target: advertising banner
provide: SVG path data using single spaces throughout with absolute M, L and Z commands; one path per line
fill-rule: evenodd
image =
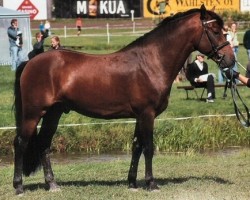
M 3 0 L 3 7 L 28 13 L 30 14 L 30 19 L 37 19 L 35 20 L 43 19 L 47 19 L 47 1 L 45 0 Z
M 141 17 L 141 12 L 142 4 L 141 6 L 142 1 L 140 0 L 64 0 L 63 2 L 60 0 L 54 0 L 55 8 L 55 10 L 53 14 L 56 18 L 74 18 L 77 16 L 87 17 L 114 18 L 119 17 L 117 18 L 124 17 L 131 17 L 131 10 L 134 10 L 134 17 Z
M 158 16 L 164 14 L 162 15 L 168 16 L 172 14 L 176 14 L 178 12 L 183 12 L 189 10 L 189 9 L 198 8 L 203 4 L 205 5 L 207 9 L 212 9 L 215 5 L 215 11 L 217 12 L 221 12 L 226 10 L 229 11 L 239 11 L 240 9 L 240 1 L 238 0 L 143 0 L 144 1 L 143 3 L 144 17 L 153 17 Z M 242 0 L 245 1 L 250 1 L 250 0 Z
M 131 17 L 131 10 L 134 10 L 134 17 L 138 17 L 141 16 L 141 9 L 140 4 L 141 6 L 141 0 L 67 0 L 63 2 L 60 0 L 54 0 L 55 11 L 53 13 L 56 18 L 74 18 L 78 16 L 84 17 L 88 17 L 111 18 L 116 18 Z

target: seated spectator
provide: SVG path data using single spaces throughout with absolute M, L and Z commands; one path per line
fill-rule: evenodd
M 208 66 L 206 62 L 204 61 L 205 57 L 203 54 L 199 53 L 196 55 L 196 59 L 192 63 L 188 65 L 187 70 L 187 75 L 186 73 L 187 78 L 190 82 L 192 86 L 199 88 L 206 88 L 207 90 L 207 97 L 206 102 L 210 103 L 214 102 L 215 97 L 214 80 L 214 74 L 208 73 Z

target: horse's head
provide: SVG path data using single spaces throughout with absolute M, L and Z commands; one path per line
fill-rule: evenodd
M 197 44 L 195 48 L 206 55 L 213 60 L 222 68 L 230 68 L 234 66 L 235 60 L 234 54 L 230 45 L 223 34 L 222 30 L 223 28 L 223 22 L 221 18 L 215 13 L 212 11 L 207 11 L 204 5 L 202 5 L 200 9 L 201 14 L 200 12 L 201 27 L 202 29 L 200 38 L 197 42 Z

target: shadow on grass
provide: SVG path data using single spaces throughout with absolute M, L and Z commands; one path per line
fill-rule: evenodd
M 215 177 L 209 176 L 201 177 L 189 176 L 191 177 L 175 178 L 171 178 L 173 179 L 167 178 L 161 179 L 156 179 L 157 184 L 162 185 L 160 186 L 171 184 L 181 184 L 191 180 L 204 181 L 212 181 L 218 184 L 227 185 L 235 184 L 234 183 L 228 180 L 219 177 Z M 128 186 L 128 181 L 123 180 L 119 181 L 100 181 L 96 180 L 98 181 L 65 181 L 67 182 L 61 181 L 56 182 L 59 186 L 68 187 L 73 186 L 80 187 L 84 187 L 89 185 L 98 186 Z M 47 191 L 49 189 L 45 183 L 40 183 L 36 184 L 29 184 L 24 186 L 24 190 L 34 191 L 38 189 L 43 188 Z M 141 179 L 137 181 L 138 187 L 139 188 L 147 189 L 146 188 L 145 181 Z

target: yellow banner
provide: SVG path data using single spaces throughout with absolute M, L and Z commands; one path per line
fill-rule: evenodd
M 143 1 L 144 13 L 144 17 L 152 17 L 161 16 L 163 17 L 168 16 L 172 14 L 176 14 L 178 12 L 182 12 L 195 8 L 200 8 L 200 7 L 203 3 L 207 9 L 212 9 L 215 5 L 215 12 L 220 13 L 218 12 L 227 11 L 239 11 L 240 9 L 240 1 L 238 0 L 145 0 Z

